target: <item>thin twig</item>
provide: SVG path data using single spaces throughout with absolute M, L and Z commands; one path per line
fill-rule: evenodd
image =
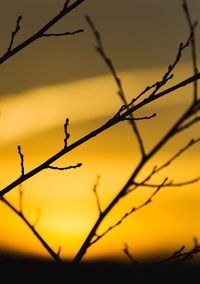
M 170 182 L 165 184 L 165 185 L 162 186 L 165 187 L 180 187 L 188 185 L 190 185 L 199 181 L 200 181 L 200 177 L 198 177 L 196 178 L 188 181 L 177 183 L 172 182 L 174 181 L 170 181 Z M 150 187 L 155 188 L 153 187 L 158 187 L 158 184 L 154 184 L 142 182 L 141 183 L 135 182 L 132 183 L 137 186 Z
M 133 255 L 129 252 L 129 248 L 126 242 L 124 245 L 123 251 L 128 258 L 131 262 L 132 264 L 137 265 L 138 263 L 133 257 Z
M 61 246 L 59 246 L 57 254 L 58 257 L 60 257 L 61 249 L 62 249 Z
M 7 50 L 7 52 L 8 54 L 11 50 L 13 46 L 15 38 L 17 34 L 20 30 L 21 26 L 20 25 L 21 19 L 22 21 L 22 16 L 19 16 L 17 19 L 16 23 L 16 27 L 14 31 L 12 32 L 11 39 L 9 46 Z
M 125 219 L 137 211 L 141 209 L 150 203 L 151 203 L 156 194 L 157 194 L 164 185 L 168 179 L 169 178 L 165 178 L 163 182 L 159 185 L 158 185 L 156 189 L 150 196 L 146 201 L 139 206 L 138 207 L 134 207 L 128 212 L 123 215 L 115 224 L 111 226 L 101 234 L 99 235 L 95 233 L 95 237 L 97 237 L 92 241 L 90 242 L 89 246 L 93 245 L 95 243 L 100 239 L 103 237 L 112 230 L 119 226 Z
M 118 92 L 117 92 L 124 105 L 126 105 L 128 104 L 123 87 L 122 86 L 121 80 L 117 74 L 116 70 L 111 60 L 107 55 L 104 48 L 101 38 L 100 34 L 96 28 L 94 24 L 94 23 L 89 16 L 86 16 L 86 20 L 88 23 L 95 37 L 97 44 L 97 45 L 96 49 L 108 67 L 115 81 L 118 88 Z M 134 120 L 135 120 L 134 117 L 133 113 L 130 113 L 130 117 L 131 119 L 129 121 L 132 128 L 136 136 L 140 149 L 143 158 L 145 155 L 145 150 L 144 143 L 142 139 L 141 135 L 137 126 Z
M 186 123 L 182 126 L 180 126 L 177 130 L 177 132 L 180 132 L 188 128 L 196 123 L 200 121 L 200 116 L 198 116 L 192 119 L 192 120 L 187 123 Z
M 185 152 L 190 148 L 199 142 L 200 142 L 200 137 L 196 139 L 191 139 L 188 144 L 179 150 L 176 154 L 172 156 L 169 160 L 159 167 L 157 167 L 155 173 L 156 171 L 156 173 L 160 171 L 164 168 L 168 166 L 178 158 Z
M 130 118 L 130 117 L 124 119 L 127 120 L 138 120 L 136 121 L 143 120 L 148 120 L 154 118 L 156 115 L 156 113 L 153 114 L 149 116 L 139 117 Z
M 99 185 L 100 176 L 97 176 L 96 179 L 96 181 L 93 187 L 93 191 L 95 195 L 96 200 L 99 213 L 101 216 L 102 212 L 100 202 L 99 196 L 97 190 L 97 189 Z
M 41 36 L 46 37 L 55 37 L 68 36 L 73 35 L 84 32 L 84 30 L 82 29 L 78 29 L 80 30 L 76 30 L 72 32 L 57 33 L 45 33 Z
M 193 258 L 196 254 L 200 253 L 200 244 L 199 246 L 197 238 L 194 238 L 194 246 L 191 250 L 184 252 L 185 246 L 183 246 L 178 250 L 174 252 L 171 256 L 165 259 L 160 261 L 159 263 L 161 264 L 166 263 L 171 263 L 169 262 L 175 263 L 179 263 L 185 261 L 186 261 Z
M 64 167 L 49 166 L 47 167 L 50 169 L 64 171 L 62 170 L 67 170 L 74 169 L 78 168 L 82 166 L 82 163 L 78 163 L 78 164 L 72 166 Z
M 20 157 L 21 163 L 20 162 L 21 168 L 21 175 L 24 176 L 24 156 L 21 151 L 21 147 L 22 146 L 18 145 L 18 152 Z
M 65 136 L 64 141 L 64 149 L 66 149 L 68 145 L 68 140 L 70 136 L 69 132 L 68 134 L 69 119 L 67 118 L 65 123 L 64 126 L 64 132 Z
M 18 216 L 19 216 L 22 221 L 26 224 L 35 236 L 40 242 L 43 246 L 48 252 L 56 262 L 61 263 L 62 263 L 62 261 L 57 253 L 56 254 L 53 250 L 47 243 L 43 238 L 38 232 L 35 228 L 28 220 L 24 215 L 22 211 L 14 207 L 8 200 L 3 197 L 2 196 L 0 200 L 5 204 Z
M 191 18 L 187 2 L 186 0 L 183 0 L 182 6 L 185 13 L 188 24 L 191 34 L 191 49 L 193 65 L 193 69 L 194 75 L 198 73 L 197 60 L 196 42 L 195 35 L 195 29 L 198 23 L 196 20 L 194 23 L 193 23 Z M 198 97 L 198 84 L 195 80 L 194 82 L 194 103 L 197 101 Z
M 180 62 L 184 49 L 188 47 L 191 41 L 191 33 L 190 35 L 185 43 L 180 43 L 179 46 L 174 62 L 168 66 L 167 72 L 165 73 L 160 81 L 158 81 L 151 85 L 146 87 L 139 95 L 134 98 L 133 99 L 129 104 L 130 105 L 134 104 L 135 102 L 145 94 L 151 90 L 154 89 L 150 95 L 149 95 L 150 97 L 156 95 L 156 94 L 160 88 L 167 84 L 169 80 L 171 80 L 174 76 L 175 75 L 171 74 L 174 69 L 175 69 L 176 65 Z

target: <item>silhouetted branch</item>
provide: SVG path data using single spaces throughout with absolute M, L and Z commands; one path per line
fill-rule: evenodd
M 0 57 L 0 64 L 4 63 L 7 60 L 22 50 L 27 47 L 35 41 L 41 38 L 46 32 L 66 15 L 76 8 L 84 2 L 87 0 L 76 0 L 70 5 L 69 6 L 69 1 L 66 1 L 62 10 L 46 24 L 34 34 L 14 48 L 12 48 L 13 42 L 15 37 L 19 30 L 20 26 L 21 16 L 18 18 L 17 22 L 17 26 L 15 31 L 12 35 L 11 42 L 7 51 L 4 55 Z
M 62 249 L 61 246 L 59 246 L 57 254 L 58 258 L 60 256 L 61 250 Z
M 166 162 L 162 165 L 158 167 L 159 166 L 154 166 L 154 167 L 151 172 L 143 181 L 139 183 L 134 180 L 133 183 L 133 185 L 140 186 L 152 187 L 156 187 L 159 185 L 153 184 L 147 184 L 146 182 L 149 180 L 156 174 L 168 166 L 178 158 L 186 151 L 193 146 L 199 142 L 200 142 L 200 136 L 199 138 L 190 140 L 187 145 L 182 148 Z M 186 182 L 180 183 L 173 183 L 171 180 L 170 182 L 165 184 L 165 186 L 175 186 L 173 187 L 186 185 L 199 181 L 199 177 L 192 180 Z M 132 189 L 128 191 L 132 191 Z
M 41 36 L 46 37 L 55 37 L 68 36 L 73 35 L 84 32 L 84 30 L 82 29 L 78 29 L 80 30 L 76 30 L 72 32 L 57 33 L 45 33 Z
M 197 238 L 194 238 L 194 246 L 191 250 L 184 252 L 185 246 L 183 246 L 178 250 L 174 252 L 171 256 L 161 261 L 160 262 L 160 263 L 164 263 L 173 262 L 178 263 L 189 260 L 189 259 L 193 258 L 196 254 L 200 253 L 200 244 L 199 246 Z
M 196 117 L 189 122 L 184 124 L 184 125 L 178 128 L 177 132 L 180 132 L 188 128 L 194 124 L 200 121 L 200 117 L 198 116 Z
M 156 168 L 156 173 L 160 171 L 164 168 L 168 166 L 178 158 L 186 151 L 193 146 L 199 142 L 200 142 L 200 137 L 196 139 L 191 139 L 187 145 L 179 150 L 179 151 L 166 162 L 161 166 Z
M 196 20 L 194 23 L 193 23 L 191 18 L 187 2 L 186 0 L 183 0 L 182 6 L 185 13 L 188 24 L 191 34 L 191 49 L 193 65 L 193 69 L 194 75 L 198 73 L 197 60 L 196 42 L 195 35 L 195 29 L 198 23 Z M 197 101 L 198 95 L 198 84 L 195 80 L 194 82 L 194 102 Z
M 99 196 L 97 190 L 97 189 L 99 185 L 100 176 L 97 176 L 96 181 L 93 187 L 93 191 L 95 195 L 96 200 L 99 213 L 101 215 L 102 212 L 100 203 Z
M 174 91 L 183 87 L 191 83 L 195 80 L 200 80 L 200 73 L 197 74 L 191 77 L 159 93 L 155 96 L 146 98 L 146 99 L 136 105 L 133 106 L 120 115 L 115 115 L 104 124 L 100 127 L 95 130 L 84 136 L 67 147 L 59 151 L 54 155 L 44 162 L 32 170 L 23 175 L 24 176 L 17 179 L 8 185 L 0 191 L 0 197 L 7 193 L 14 188 L 26 180 L 37 174 L 39 172 L 45 169 L 54 162 L 67 153 L 78 147 L 82 144 L 95 137 L 101 133 L 112 127 L 125 119 L 125 117 L 129 116 L 131 112 L 138 110 L 144 106 L 168 94 L 170 94 Z M 174 129 L 172 129 L 157 145 L 152 151 L 146 158 L 142 160 L 136 172 L 140 171 L 141 166 L 149 160 L 151 156 L 153 156 L 156 151 L 164 144 L 168 141 L 169 136 Z
M 184 43 L 181 42 L 179 45 L 178 51 L 176 57 L 174 61 L 171 65 L 168 66 L 168 70 L 167 71 L 164 75 L 161 81 L 157 82 L 156 85 L 155 89 L 151 94 L 150 96 L 154 96 L 161 87 L 165 85 L 168 81 L 174 77 L 174 76 L 175 75 L 171 74 L 174 69 L 179 62 L 182 56 L 183 50 L 187 47 L 188 47 L 191 41 L 191 33 L 187 41 Z
M 142 93 L 143 94 L 151 89 L 152 93 L 144 99 L 136 104 L 134 99 L 129 103 L 127 103 L 122 86 L 121 82 L 110 59 L 109 59 L 104 51 L 100 36 L 97 31 L 92 21 L 88 17 L 88 22 L 89 22 L 97 39 L 98 45 L 97 49 L 107 64 L 116 82 L 118 89 L 118 93 L 124 104 L 114 116 L 101 126 L 70 145 L 68 145 L 68 140 L 69 136 L 67 126 L 68 128 L 68 118 L 66 121 L 64 128 L 65 137 L 64 142 L 64 148 L 59 151 L 54 155 L 32 170 L 25 174 L 24 171 L 24 161 L 20 146 L 18 146 L 18 151 L 20 156 L 21 162 L 22 173 L 21 177 L 17 179 L 0 191 L 0 199 L 5 200 L 3 196 L 15 187 L 45 169 L 52 168 L 51 164 L 67 153 L 106 130 L 123 121 L 131 117 L 130 122 L 136 135 L 142 155 L 141 159 L 128 180 L 118 193 L 103 211 L 100 209 L 99 200 L 97 201 L 100 213 L 98 218 L 80 249 L 74 259 L 74 262 L 80 262 L 88 248 L 114 228 L 121 224 L 124 220 L 134 212 L 142 208 L 151 202 L 160 189 L 160 188 L 165 186 L 167 179 L 160 185 L 158 185 L 153 193 L 142 205 L 133 208 L 128 212 L 116 223 L 107 229 L 103 234 L 99 235 L 96 233 L 101 223 L 108 214 L 119 201 L 123 197 L 129 193 L 131 188 L 139 186 L 133 183 L 148 162 L 156 154 L 178 133 L 194 124 L 189 123 L 194 120 L 192 116 L 197 114 L 199 107 L 197 107 L 200 102 L 196 99 L 178 119 L 160 140 L 148 152 L 144 150 L 144 145 L 135 123 L 133 113 L 137 110 L 168 94 L 200 79 L 200 73 L 196 73 L 191 77 L 159 93 L 158 90 L 168 82 L 173 76 L 171 73 L 176 64 L 180 61 L 182 50 L 189 44 L 191 37 L 185 45 L 181 44 L 176 58 L 173 64 L 169 66 L 167 71 L 162 80 L 147 88 Z M 73 4 L 69 5 L 69 1 L 66 1 L 63 10 L 37 33 L 26 41 L 12 50 L 8 51 L 5 55 L 0 58 L 0 63 L 2 63 L 35 40 L 42 37 L 49 29 L 52 26 L 65 15 L 83 2 L 83 0 L 73 2 Z M 19 216 L 27 223 L 37 237 L 38 232 L 35 232 L 34 226 L 28 223 L 22 212 L 15 209 Z M 145 180 L 149 180 L 156 171 L 155 167 L 152 172 Z M 170 164 L 176 157 L 168 161 Z M 141 92 L 136 98 L 141 98 Z M 95 188 L 95 194 L 98 199 L 97 193 Z M 180 156 L 179 152 L 174 156 Z M 60 169 L 62 168 L 52 167 L 55 169 Z M 58 258 L 58 254 L 53 253 L 57 256 Z M 187 121 L 191 118 L 190 122 Z M 185 127 L 188 123 L 189 125 Z
M 121 81 L 117 74 L 116 70 L 111 60 L 107 55 L 103 46 L 103 45 L 100 34 L 96 28 L 93 22 L 89 16 L 86 16 L 86 19 L 95 37 L 97 44 L 97 45 L 96 49 L 108 67 L 115 81 L 118 88 L 118 94 L 121 99 L 123 104 L 127 106 L 128 102 L 127 102 L 126 98 L 122 85 Z M 135 120 L 133 114 L 134 113 L 130 113 L 130 117 L 131 119 L 129 121 L 135 134 L 139 144 L 140 150 L 143 158 L 145 155 L 145 150 L 143 141 L 137 126 L 134 120 Z
M 156 144 L 146 155 L 139 163 L 134 170 L 131 176 L 123 187 L 110 203 L 107 207 L 102 213 L 100 218 L 98 218 L 84 242 L 74 259 L 74 262 L 80 262 L 87 250 L 87 249 L 90 245 L 91 241 L 96 234 L 96 232 L 99 226 L 107 215 L 118 202 L 118 201 L 132 191 L 133 190 L 129 190 L 134 184 L 134 182 L 136 178 L 150 159 L 163 148 L 165 144 L 169 142 L 177 133 L 177 129 L 181 126 L 183 122 L 185 122 L 188 117 L 193 114 L 194 110 L 194 104 L 193 104 L 188 107 L 188 108 L 178 119 L 162 138 Z M 145 102 L 152 99 L 158 98 L 159 95 L 165 93 L 165 91 L 162 92 L 157 94 L 158 95 L 151 96 L 143 100 L 143 102 Z M 134 108 L 141 104 L 142 102 L 132 107 L 133 108 Z M 100 238 L 99 236 L 96 238 L 96 242 Z M 130 109 L 125 112 L 127 114 L 128 114 L 130 110 Z M 168 89 L 174 90 L 174 87 L 170 88 Z M 123 118 L 124 112 L 123 114 L 119 115 Z M 114 118 L 118 120 L 118 116 Z
M 12 32 L 11 39 L 7 52 L 9 53 L 11 51 L 15 38 L 17 34 L 20 30 L 21 26 L 20 28 L 20 23 L 22 19 L 22 16 L 19 16 L 17 19 L 16 26 L 15 30 Z
M 128 245 L 125 243 L 124 246 L 123 251 L 128 258 L 131 262 L 132 264 L 137 265 L 138 263 L 133 257 L 133 256 L 129 251 Z
M 18 148 L 18 152 L 20 157 L 21 163 L 21 175 L 24 176 L 24 157 L 21 151 L 21 147 L 19 144 Z
M 151 203 L 156 194 L 157 194 L 164 185 L 166 182 L 168 178 L 165 178 L 164 180 L 156 189 L 150 196 L 146 201 L 139 206 L 137 207 L 133 207 L 130 211 L 126 213 L 113 225 L 109 227 L 106 231 L 99 235 L 95 232 L 94 236 L 97 237 L 94 240 L 89 243 L 88 247 L 92 245 L 97 242 L 97 241 L 103 237 L 112 230 L 121 224 L 124 220 L 135 212 L 141 209 L 150 203 Z
M 63 9 L 64 10 L 68 8 L 70 1 L 71 0 L 65 0 L 65 3 Z
M 82 163 L 79 163 L 73 166 L 63 167 L 48 166 L 49 169 L 58 170 L 62 171 L 65 170 L 74 169 L 78 168 L 82 166 Z
M 148 120 L 154 118 L 156 115 L 156 113 L 153 114 L 149 116 L 139 117 L 130 118 L 130 117 L 124 119 L 127 120 Z
M 47 243 L 43 238 L 37 231 L 34 226 L 34 225 L 31 224 L 25 216 L 23 212 L 22 211 L 22 205 L 20 205 L 20 209 L 19 210 L 14 207 L 8 200 L 3 197 L 2 196 L 0 200 L 10 208 L 16 215 L 20 217 L 23 221 L 29 228 L 35 236 L 40 242 L 43 246 L 48 252 L 56 262 L 61 263 L 62 263 L 62 261 L 57 253 L 56 254 L 53 250 Z
M 162 186 L 165 187 L 179 187 L 189 185 L 197 182 L 200 181 L 200 177 L 198 177 L 196 178 L 188 181 L 177 183 L 172 182 L 174 181 L 170 181 L 170 182 L 165 184 L 165 185 Z M 158 187 L 158 184 L 152 184 L 143 182 L 141 183 L 133 182 L 133 184 L 137 186 L 138 188 L 138 186 L 151 187 Z
M 191 41 L 191 33 L 190 35 L 185 43 L 180 43 L 179 46 L 174 62 L 168 66 L 168 69 L 166 73 L 165 73 L 160 81 L 156 82 L 150 86 L 148 86 L 137 96 L 129 103 L 129 107 L 130 106 L 133 104 L 140 98 L 145 94 L 151 90 L 154 89 L 150 95 L 148 96 L 150 97 L 156 95 L 156 94 L 160 88 L 167 84 L 169 80 L 171 80 L 174 76 L 175 75 L 171 74 L 174 69 L 175 69 L 176 65 L 180 62 L 184 49 L 188 47 Z
M 67 148 L 68 140 L 70 136 L 70 134 L 68 132 L 69 119 L 67 118 L 65 123 L 64 126 L 64 131 L 65 135 L 64 142 L 64 149 Z

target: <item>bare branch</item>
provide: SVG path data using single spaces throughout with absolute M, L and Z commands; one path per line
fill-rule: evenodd
M 175 75 L 171 74 L 174 69 L 181 59 L 182 55 L 183 52 L 186 47 L 188 47 L 191 41 L 191 33 L 190 35 L 185 43 L 180 43 L 179 46 L 174 62 L 168 66 L 168 69 L 166 73 L 165 73 L 160 81 L 158 81 L 151 85 L 146 87 L 139 95 L 132 99 L 132 101 L 127 105 L 130 106 L 133 104 L 140 98 L 149 91 L 153 89 L 154 89 L 152 93 L 151 92 L 150 97 L 156 95 L 156 94 L 160 88 L 167 84 L 169 80 L 171 80 L 174 76 Z
M 62 250 L 61 246 L 59 246 L 57 254 L 59 258 L 61 251 L 61 248 Z
M 133 257 L 133 256 L 129 251 L 129 249 L 127 243 L 125 243 L 124 246 L 123 251 L 127 257 L 128 257 L 132 264 L 137 265 L 138 263 Z
M 137 117 L 131 118 L 130 117 L 123 119 L 126 120 L 138 120 L 136 121 L 141 120 L 148 120 L 153 118 L 158 114 L 155 113 L 149 116 L 140 117 L 136 118 Z
M 93 187 L 93 191 L 95 195 L 96 200 L 99 213 L 101 216 L 102 212 L 100 203 L 99 196 L 97 190 L 97 189 L 99 185 L 100 176 L 97 176 L 96 179 L 96 181 Z
M 73 166 L 63 167 L 48 166 L 49 169 L 58 170 L 62 171 L 65 170 L 75 169 L 81 167 L 82 165 L 82 163 L 79 163 Z
M 24 215 L 22 211 L 21 210 L 17 210 L 8 200 L 3 197 L 1 197 L 0 200 L 1 201 L 9 207 L 16 215 L 20 217 L 23 221 L 29 228 L 35 236 L 40 242 L 43 246 L 48 252 L 56 262 L 61 263 L 62 263 L 62 261 L 57 253 L 56 254 L 53 250 L 47 243 L 34 227 L 28 220 Z
M 195 29 L 198 23 L 196 20 L 194 23 L 193 23 L 191 18 L 187 2 L 186 0 L 183 0 L 182 6 L 185 13 L 188 24 L 191 34 L 191 49 L 193 65 L 193 71 L 195 76 L 198 73 L 197 60 L 196 41 L 195 36 Z M 194 103 L 197 101 L 198 97 L 198 84 L 195 80 L 194 82 Z
M 24 157 L 21 151 L 21 147 L 22 146 L 18 145 L 18 152 L 20 157 L 21 163 L 21 175 L 24 176 Z
M 20 30 L 21 26 L 20 25 L 21 19 L 22 21 L 22 16 L 19 16 L 17 19 L 16 23 L 16 27 L 14 31 L 12 32 L 11 39 L 9 46 L 7 50 L 7 52 L 8 54 L 11 50 L 13 46 L 14 41 L 17 34 Z
M 186 123 L 182 126 L 181 126 L 177 129 L 177 133 L 187 129 L 196 123 L 200 121 L 200 116 L 198 116 L 192 119 L 192 120 L 187 123 Z
M 78 29 L 80 30 L 76 30 L 72 32 L 57 33 L 45 33 L 41 36 L 44 37 L 58 37 L 65 36 L 69 36 L 84 32 L 84 30 L 82 29 Z
M 39 39 L 53 26 L 58 22 L 65 16 L 75 9 L 84 2 L 87 0 L 76 0 L 70 5 L 69 6 L 69 1 L 66 1 L 62 10 L 55 16 L 46 24 L 41 28 L 34 34 L 24 41 L 15 47 L 16 48 L 11 49 L 12 47 L 15 36 L 18 31 L 14 33 L 16 34 L 13 35 L 12 33 L 12 37 L 10 45 L 7 51 L 4 55 L 0 57 L 0 64 L 4 63 L 5 61 L 9 59 L 16 54 L 22 50 L 27 47 L 35 41 Z M 20 19 L 17 25 L 18 27 L 16 30 L 19 29 L 19 23 L 22 20 Z M 20 18 L 19 16 L 18 20 Z
M 89 246 L 93 245 L 95 243 L 100 239 L 103 237 L 112 230 L 120 225 L 124 220 L 135 212 L 141 209 L 150 203 L 151 203 L 156 194 L 157 194 L 164 185 L 168 179 L 169 178 L 165 178 L 164 180 L 156 189 L 150 196 L 146 201 L 139 206 L 138 207 L 134 207 L 128 212 L 123 215 L 122 218 L 113 225 L 111 226 L 105 231 L 101 234 L 100 235 L 96 234 L 95 235 L 96 238 L 92 241 L 90 242 Z
M 156 173 L 160 171 L 164 168 L 168 166 L 178 158 L 186 151 L 193 146 L 199 142 L 200 142 L 200 137 L 196 139 L 191 139 L 187 145 L 179 150 L 179 151 L 166 162 L 161 166 L 156 168 L 155 174 Z
M 153 97 L 147 98 L 141 102 L 135 105 L 125 112 L 119 116 L 115 115 L 104 124 L 100 127 L 94 130 L 73 143 L 66 148 L 62 149 L 38 166 L 24 175 L 24 176 L 17 179 L 8 185 L 0 191 L 0 197 L 7 193 L 21 183 L 30 178 L 39 172 L 47 168 L 51 164 L 67 153 L 71 151 L 82 144 L 91 139 L 120 122 L 131 113 L 156 100 L 170 93 L 191 83 L 195 80 L 200 80 L 200 73 L 191 77 L 159 93 Z M 152 151 L 152 152 L 148 154 L 148 158 L 145 158 L 145 163 L 150 159 L 157 150 L 159 148 L 167 141 L 169 136 L 174 128 L 178 124 L 176 123 L 164 138 L 157 145 Z M 143 161 L 142 161 L 135 172 L 136 174 L 144 163 Z M 182 118 L 178 120 L 182 120 Z
M 173 181 L 168 182 L 170 183 L 164 183 L 166 184 L 162 186 L 165 187 L 179 187 L 189 185 L 197 182 L 200 181 L 200 177 L 197 177 L 197 178 L 187 181 L 178 183 L 174 183 Z M 141 183 L 134 182 L 134 185 L 138 187 L 139 186 L 150 187 L 155 188 L 153 187 L 158 187 L 158 184 L 152 184 L 143 182 Z
M 103 45 L 100 34 L 97 30 L 93 22 L 89 16 L 86 16 L 86 19 L 95 37 L 97 43 L 97 47 L 96 49 L 108 67 L 115 81 L 118 88 L 118 92 L 117 92 L 124 105 L 128 107 L 126 108 L 129 109 L 127 100 L 126 99 L 125 93 L 122 86 L 121 80 L 118 76 L 115 68 L 111 60 L 107 55 L 103 46 Z M 131 119 L 129 121 L 134 132 L 136 136 L 140 149 L 143 158 L 145 155 L 145 150 L 143 141 L 137 126 L 134 120 L 134 118 L 133 113 L 130 113 L 130 117 Z
M 199 246 L 197 238 L 194 238 L 194 246 L 191 250 L 184 252 L 185 246 L 182 246 L 179 250 L 174 252 L 171 256 L 159 262 L 160 263 L 162 264 L 163 263 L 173 262 L 178 263 L 189 260 L 189 259 L 193 258 L 196 254 L 200 253 L 200 244 Z

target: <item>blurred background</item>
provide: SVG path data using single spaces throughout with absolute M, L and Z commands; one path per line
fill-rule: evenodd
M 1 189 L 20 176 L 21 170 L 17 146 L 21 145 L 25 160 L 25 173 L 37 166 L 63 147 L 64 134 L 63 127 L 66 117 L 70 119 L 69 131 L 70 135 L 69 144 L 73 142 L 101 125 L 114 115 L 121 105 L 121 101 L 117 96 L 117 88 L 106 66 L 95 50 L 95 40 L 85 20 L 85 15 L 91 16 L 101 34 L 107 54 L 112 60 L 121 79 L 128 101 L 147 86 L 161 79 L 167 68 L 174 60 L 180 42 L 187 40 L 189 32 L 180 0 L 154 1 L 141 0 L 125 1 L 104 0 L 98 1 L 88 0 L 52 28 L 52 32 L 65 32 L 83 28 L 85 32 L 74 36 L 40 39 L 6 62 L 1 66 L 0 85 L 0 130 L 1 134 L 0 145 L 0 177 Z M 83 167 L 64 172 L 47 170 L 40 173 L 23 184 L 23 212 L 33 224 L 40 213 L 36 228 L 55 251 L 61 246 L 61 256 L 65 259 L 72 259 L 80 247 L 98 216 L 98 209 L 92 189 L 97 175 L 101 176 L 98 190 L 102 208 L 106 207 L 128 179 L 139 161 L 140 155 L 138 146 L 130 126 L 125 122 L 110 129 L 76 149 L 55 163 L 56 166 L 67 166 L 82 162 Z M 122 250 L 125 242 L 129 244 L 130 250 L 139 261 L 159 255 L 167 256 L 184 245 L 192 247 L 194 237 L 200 238 L 199 218 L 200 214 L 200 184 L 196 183 L 185 187 L 177 188 L 165 188 L 157 195 L 152 203 L 128 218 L 124 222 L 89 249 L 85 259 L 106 259 L 128 261 Z M 22 15 L 21 29 L 16 38 L 15 44 L 20 43 L 35 32 L 63 8 L 64 0 L 45 0 L 17 1 L 7 0 L 0 3 L 0 20 L 1 55 L 5 52 L 10 41 L 11 33 L 15 28 L 17 16 Z M 138 122 L 146 148 L 150 149 L 165 133 L 192 100 L 192 85 L 175 92 L 144 108 L 137 115 L 147 115 L 157 112 L 157 117 L 151 120 Z M 26 226 L 5 204 L 0 203 L 0 250 L 1 254 L 15 254 L 47 258 L 51 258 Z M 160 183 L 166 176 L 178 182 L 189 180 L 199 176 L 199 148 L 197 144 L 156 177 L 155 181 Z M 99 234 L 117 221 L 134 206 L 141 205 L 153 191 L 144 187 L 120 201 L 99 229 Z M 189 139 L 198 137 L 199 133 L 197 125 L 171 141 L 163 150 L 158 153 L 141 174 L 140 179 L 148 174 L 154 165 L 160 165 L 188 143 Z M 172 85 L 192 75 L 192 67 L 190 47 L 184 53 L 181 61 L 175 70 L 175 77 L 168 85 Z M 200 20 L 200 2 L 193 0 L 188 1 L 193 19 Z M 19 193 L 17 188 L 6 195 L 9 201 L 19 207 Z M 199 50 L 199 28 L 197 28 L 197 45 Z

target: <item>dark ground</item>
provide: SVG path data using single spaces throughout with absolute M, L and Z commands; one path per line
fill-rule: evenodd
M 185 263 L 173 265 L 157 265 L 150 263 L 134 266 L 131 264 L 108 262 L 104 262 L 84 263 L 78 266 L 73 266 L 66 262 L 63 267 L 53 262 L 34 260 L 36 259 L 31 259 L 15 257 L 1 257 L 0 264 L 0 283 L 46 283 L 91 283 L 183 283 L 194 283 L 200 283 L 199 277 L 200 275 L 200 264 Z

